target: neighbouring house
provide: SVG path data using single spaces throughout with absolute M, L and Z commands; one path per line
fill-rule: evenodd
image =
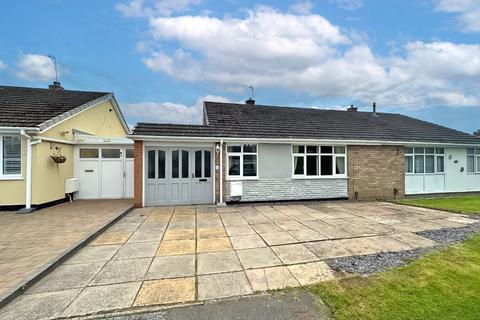
M 75 192 L 75 197 L 83 199 L 110 198 L 124 198 L 133 197 L 133 142 L 126 138 L 129 129 L 112 93 L 64 90 L 56 81 L 49 89 L 43 89 L 7 86 L 0 86 L 0 206 L 24 206 L 27 213 L 33 207 L 65 199 L 66 195 Z
M 137 207 L 163 205 L 239 202 L 344 198 L 363 200 L 403 198 L 407 195 L 480 191 L 480 138 L 442 126 L 397 114 L 370 112 L 360 112 L 354 107 L 341 111 L 256 105 L 252 99 L 243 104 L 204 102 L 203 125 L 189 125 L 138 123 L 129 137 L 135 141 L 134 203 Z

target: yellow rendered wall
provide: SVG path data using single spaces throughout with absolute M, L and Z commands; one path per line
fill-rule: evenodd
M 73 165 L 74 161 L 73 150 L 73 145 L 47 142 L 43 142 L 33 146 L 32 163 L 33 163 L 32 172 L 32 204 L 35 205 L 57 200 L 59 199 L 63 199 L 65 195 L 65 179 L 73 177 Z M 58 165 L 54 163 L 50 156 L 55 153 L 55 146 L 61 148 L 61 154 L 67 158 L 66 162 Z
M 121 122 L 109 100 L 101 103 L 98 105 L 82 112 L 67 120 L 56 125 L 40 135 L 52 138 L 73 141 L 73 134 L 72 129 L 76 129 L 96 136 L 107 137 L 124 137 L 127 133 L 124 129 Z M 67 132 L 69 133 L 62 134 L 62 132 Z
M 26 162 L 26 139 L 22 137 L 21 141 L 22 157 L 22 174 L 23 178 L 20 180 L 0 180 L 0 206 L 13 205 L 25 205 L 25 184 Z
M 65 194 L 65 179 L 73 177 L 74 155 L 74 145 L 45 141 L 41 143 L 33 146 L 32 171 L 32 204 L 40 204 L 64 198 Z M 105 137 L 124 137 L 127 133 L 123 128 L 122 124 L 109 100 L 96 106 L 84 111 L 40 134 L 38 138 L 45 137 L 69 141 L 73 141 L 73 135 L 72 130 L 75 129 L 98 136 Z M 50 156 L 55 153 L 55 146 L 61 147 L 61 154 L 67 157 L 66 162 L 57 166 L 52 160 Z M 68 133 L 63 134 L 61 133 L 68 130 Z

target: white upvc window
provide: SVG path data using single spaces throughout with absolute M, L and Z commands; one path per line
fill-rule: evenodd
M 292 145 L 292 178 L 315 178 L 338 177 L 346 177 L 346 146 L 334 146 L 330 145 L 326 146 L 322 145 Z
M 444 148 L 424 147 L 407 147 L 405 150 L 405 174 L 440 174 L 445 172 L 445 152 Z
M 227 178 L 232 179 L 258 179 L 258 153 L 257 144 L 227 144 Z
M 0 179 L 10 179 L 21 178 L 21 136 L 13 134 L 0 134 Z
M 480 173 L 480 148 L 467 148 L 467 173 Z

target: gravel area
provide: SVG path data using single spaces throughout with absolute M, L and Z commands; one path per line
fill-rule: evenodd
M 473 224 L 459 228 L 451 228 L 428 231 L 424 231 L 416 233 L 421 236 L 437 242 L 438 246 L 398 252 L 383 253 L 360 256 L 353 256 L 328 260 L 327 263 L 332 269 L 338 272 L 348 273 L 367 274 L 383 271 L 407 264 L 410 260 L 419 258 L 427 253 L 439 248 L 454 244 L 465 240 L 474 234 L 480 232 L 480 223 Z
M 480 223 L 474 223 L 464 227 L 456 228 L 450 228 L 437 230 L 433 230 L 418 232 L 416 234 L 429 239 L 445 245 L 461 242 L 469 238 L 472 234 L 480 232 Z

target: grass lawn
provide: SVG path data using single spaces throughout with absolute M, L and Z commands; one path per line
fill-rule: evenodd
M 407 199 L 398 201 L 399 203 L 404 204 L 425 207 L 436 209 L 441 209 L 461 213 L 476 214 L 480 214 L 480 196 L 464 196 L 462 197 L 448 197 L 440 198 L 418 199 Z
M 463 243 L 426 256 L 406 266 L 367 277 L 354 276 L 335 281 L 312 286 L 313 292 L 324 301 L 332 311 L 335 318 L 340 320 L 361 319 L 386 319 L 390 320 L 401 319 L 463 319 L 480 319 L 480 234 Z

